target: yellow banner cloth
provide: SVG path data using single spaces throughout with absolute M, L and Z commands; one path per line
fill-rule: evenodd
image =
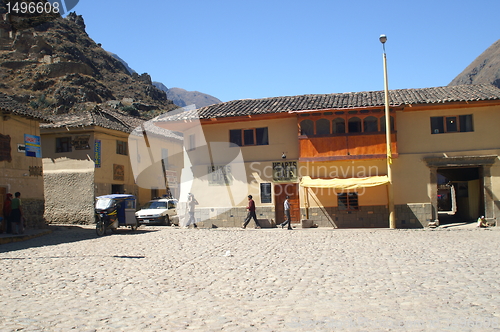
M 300 186 L 304 187 L 315 188 L 324 188 L 347 189 L 354 189 L 366 187 L 371 187 L 383 185 L 389 183 L 388 176 L 374 176 L 361 178 L 333 179 L 312 179 L 308 176 L 303 176 L 300 182 Z

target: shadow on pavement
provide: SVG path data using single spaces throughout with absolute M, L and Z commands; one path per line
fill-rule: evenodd
M 464 222 L 449 223 L 442 225 L 438 226 L 441 228 L 458 229 L 472 229 L 476 228 L 477 222 L 472 222 L 462 221 Z
M 106 235 L 102 237 L 97 236 L 95 228 L 87 226 L 71 225 L 49 225 L 47 229 L 27 231 L 23 236 L 7 235 L 3 235 L 3 242 L 0 246 L 0 253 L 39 247 L 59 245 L 59 244 L 76 242 L 117 235 L 137 235 L 151 232 L 155 232 L 158 230 L 140 228 L 136 231 L 132 231 L 127 228 L 119 228 L 116 233 L 112 233 L 111 230 L 107 230 Z M 10 242 L 5 240 L 12 240 Z

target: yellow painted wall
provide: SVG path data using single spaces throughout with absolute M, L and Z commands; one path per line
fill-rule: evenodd
M 281 119 L 250 121 L 203 125 L 203 132 L 200 131 L 199 127 L 188 130 L 185 134 L 185 144 L 188 144 L 188 136 L 194 133 L 198 147 L 204 146 L 207 142 L 222 142 L 227 143 L 227 153 L 218 154 L 220 162 L 225 163 L 229 162 L 240 150 L 244 159 L 250 161 L 262 161 L 279 160 L 284 152 L 289 160 L 297 160 L 299 156 L 297 134 L 297 122 L 296 118 Z M 229 130 L 237 129 L 260 128 L 263 127 L 268 127 L 268 131 L 269 145 L 261 146 L 253 146 L 233 147 L 229 148 Z M 197 153 L 193 159 L 193 163 L 198 163 L 205 162 L 203 153 Z
M 432 110 L 426 111 L 398 112 L 397 116 L 398 126 L 398 147 L 399 157 L 394 162 L 393 171 L 395 204 L 430 202 L 430 192 L 435 189 L 430 187 L 430 171 L 423 158 L 432 157 L 448 157 L 465 156 L 500 155 L 500 131 L 498 127 L 500 120 L 500 106 L 490 106 L 486 107 L 479 107 Z M 439 116 L 468 115 L 473 114 L 473 132 L 466 132 L 431 134 L 430 117 Z M 499 166 L 493 166 L 492 173 L 493 190 L 500 195 L 500 175 Z
M 459 151 L 469 151 L 495 149 L 499 149 L 500 133 L 497 126 L 500 122 L 500 106 L 493 106 L 489 107 L 477 107 L 442 110 L 437 110 L 405 112 L 397 112 L 398 132 L 398 150 L 400 154 L 411 153 L 430 153 L 443 152 L 447 153 Z M 431 134 L 430 117 L 439 116 L 467 115 L 472 113 L 474 132 L 468 132 Z
M 247 203 L 247 195 L 252 194 L 257 206 L 274 206 L 274 196 L 272 203 L 260 204 L 260 183 L 272 183 L 272 189 L 274 185 L 272 178 L 272 161 L 282 161 L 282 154 L 286 153 L 286 161 L 297 161 L 298 157 L 297 123 L 295 117 L 286 119 L 249 121 L 204 125 L 202 131 L 199 125 L 184 132 L 184 142 L 187 150 L 189 142 L 189 135 L 195 135 L 196 141 L 196 148 L 188 153 L 190 162 L 194 165 L 193 169 L 195 180 L 192 186 L 185 190 L 194 193 L 200 203 L 200 207 L 227 206 L 236 206 L 245 207 Z M 233 147 L 229 147 L 229 130 L 235 129 L 260 128 L 267 127 L 268 131 L 269 145 Z M 231 186 L 210 185 L 207 176 L 209 165 L 220 166 L 230 164 L 232 168 L 232 173 L 235 179 Z M 206 148 L 209 141 L 210 149 Z M 184 166 L 189 168 L 189 164 Z
M 399 111 L 397 115 L 398 138 L 397 142 L 399 154 L 392 165 L 393 177 L 394 202 L 396 205 L 430 203 L 431 195 L 435 189 L 430 186 L 430 170 L 423 158 L 430 157 L 496 155 L 500 155 L 500 132 L 497 127 L 500 122 L 500 106 L 479 107 L 429 110 L 425 111 Z M 197 148 L 190 153 L 193 164 L 198 165 L 201 174 L 206 173 L 206 166 L 214 162 L 213 150 L 217 156 L 215 164 L 227 164 L 237 157 L 240 152 L 245 163 L 244 168 L 247 172 L 247 182 L 241 180 L 238 199 L 233 203 L 237 206 L 246 206 L 246 194 L 252 194 L 259 205 L 259 184 L 263 182 L 272 182 L 272 171 L 266 176 L 266 162 L 279 161 L 281 154 L 285 152 L 288 160 L 298 160 L 299 156 L 296 119 L 248 121 L 204 125 L 202 132 L 200 128 L 190 129 L 185 133 L 186 141 L 188 136 L 195 133 Z M 336 161 L 311 163 L 299 163 L 300 176 L 307 175 L 320 178 L 347 177 L 357 177 L 387 174 L 386 159 L 373 159 L 371 160 Z M 431 134 L 430 116 L 456 116 L 473 114 L 474 132 Z M 229 147 L 229 130 L 234 129 L 259 128 L 257 127 L 269 127 L 269 146 Z M 387 185 L 365 189 L 359 197 L 359 206 L 378 206 L 387 204 Z M 207 184 L 207 179 L 200 178 L 193 188 L 198 191 L 200 205 L 207 207 L 214 206 L 213 202 L 218 202 L 219 196 Z M 310 207 L 321 206 L 337 206 L 337 197 L 332 193 L 310 193 L 309 200 Z M 495 201 L 500 199 L 500 165 L 495 165 L 492 169 L 492 178 Z M 210 151 L 202 148 L 208 142 L 225 142 Z M 305 192 L 301 187 L 300 194 L 301 207 L 305 207 Z M 220 195 L 227 195 L 227 188 Z
M 420 203 L 430 203 L 430 195 L 432 188 L 430 188 L 430 169 L 423 160 L 424 155 L 418 154 L 400 154 L 399 157 L 394 159 L 392 167 L 393 173 L 393 182 L 394 198 L 395 204 Z
M 121 184 L 125 185 L 125 192 L 133 193 L 136 191 L 135 184 L 131 170 L 130 163 L 128 155 L 120 155 L 116 153 L 116 141 L 119 140 L 126 142 L 129 134 L 113 130 L 108 130 L 100 128 L 97 130 L 91 128 L 86 130 L 76 129 L 68 129 L 43 130 L 42 139 L 43 154 L 44 158 L 50 158 L 54 159 L 61 158 L 66 158 L 76 160 L 94 160 L 94 143 L 96 139 L 101 140 L 101 168 L 95 168 L 94 180 L 96 184 L 100 183 L 111 184 Z M 90 135 L 89 145 L 91 149 L 81 150 L 77 150 L 73 148 L 71 152 L 56 153 L 56 137 L 70 137 L 74 138 L 81 135 Z M 123 181 L 113 179 L 113 164 L 123 165 L 125 170 L 125 177 Z M 96 192 L 97 195 L 109 194 L 112 192 Z
M 46 158 L 58 159 L 59 158 L 66 158 L 78 160 L 86 160 L 94 158 L 94 148 L 93 144 L 94 140 L 94 135 L 93 131 L 82 131 L 80 130 L 76 131 L 73 129 L 68 130 L 66 129 L 54 129 L 49 133 L 44 128 L 42 131 L 42 149 L 43 157 Z M 73 139 L 82 135 L 90 135 L 89 143 L 90 147 L 89 149 L 77 150 L 73 148 L 71 152 L 56 152 L 56 138 L 66 137 L 70 137 Z
M 493 210 L 495 215 L 497 219 L 497 226 L 500 226 L 500 160 L 497 159 L 496 163 L 490 168 L 492 187 L 492 192 L 488 192 L 485 194 L 492 198 L 493 202 Z
M 339 178 L 362 177 L 374 176 L 387 174 L 386 160 L 381 159 L 375 160 L 345 161 L 316 162 L 300 163 L 299 171 L 301 176 L 307 175 L 313 178 Z M 341 191 L 327 188 L 310 188 L 307 191 L 302 188 L 300 193 L 301 197 L 301 207 L 306 207 L 306 191 L 308 194 L 307 199 L 310 207 L 336 207 L 338 204 L 336 194 Z M 359 206 L 375 206 L 387 204 L 387 186 L 382 186 L 367 188 L 363 188 L 353 191 L 358 193 L 358 200 Z
M 234 176 L 239 178 L 234 180 L 232 186 L 218 186 L 210 185 L 207 176 L 207 165 L 201 165 L 193 167 L 195 178 L 191 190 L 195 195 L 200 203 L 200 207 L 226 206 L 232 204 L 242 207 L 246 206 L 246 195 L 252 194 L 258 206 L 274 206 L 274 184 L 272 176 L 272 161 L 256 161 L 242 164 L 238 163 L 231 164 Z M 316 177 L 359 177 L 381 175 L 386 175 L 386 167 L 385 160 L 376 160 L 374 161 L 341 162 L 299 163 L 299 175 L 310 175 Z M 378 187 L 368 188 L 358 190 L 360 206 L 374 206 L 387 204 L 387 185 Z M 309 207 L 322 206 L 337 206 L 337 190 L 327 189 L 309 189 Z M 272 191 L 272 202 L 265 204 L 260 203 L 260 183 L 271 183 Z M 305 189 L 299 188 L 301 207 L 305 207 Z M 246 173 L 245 177 L 238 177 L 242 170 Z
M 131 185 L 134 184 L 133 176 L 130 165 L 129 155 L 116 154 L 117 144 L 117 140 L 127 142 L 128 138 L 128 134 L 114 131 L 112 133 L 108 132 L 95 132 L 94 140 L 101 140 L 101 167 L 96 169 L 95 182 Z M 113 179 L 113 164 L 122 165 L 125 167 L 124 177 L 123 181 Z
M 0 161 L 0 186 L 6 187 L 7 191 L 12 193 L 21 192 L 22 198 L 31 199 L 43 199 L 44 195 L 43 190 L 43 176 L 30 176 L 29 167 L 42 167 L 42 158 L 27 157 L 24 152 L 18 152 L 18 144 L 24 144 L 24 134 L 40 136 L 39 122 L 15 115 L 10 114 L 6 117 L 0 116 L 0 134 L 11 136 L 11 150 L 12 162 Z
M 56 159 L 63 157 L 75 160 L 95 160 L 94 149 L 95 140 L 101 140 L 101 167 L 95 168 L 94 177 L 96 195 L 111 194 L 111 185 L 123 185 L 125 193 L 130 193 L 138 196 L 139 205 L 143 205 L 151 199 L 151 186 L 145 186 L 140 189 L 137 185 L 131 163 L 131 158 L 142 160 L 147 176 L 157 176 L 157 189 L 160 196 L 166 193 L 161 166 L 161 148 L 168 148 L 168 157 L 169 169 L 177 171 L 179 177 L 183 162 L 182 149 L 182 142 L 162 139 L 153 135 L 149 135 L 150 150 L 146 148 L 142 137 L 143 146 L 138 146 L 136 142 L 129 142 L 129 134 L 124 132 L 96 127 L 83 130 L 79 129 L 58 129 L 44 130 L 42 141 L 42 147 L 45 152 L 43 157 Z M 73 138 L 82 135 L 90 135 L 90 150 L 75 150 L 65 153 L 56 153 L 55 138 L 69 136 Z M 114 179 L 113 164 L 124 166 L 124 180 Z M 123 155 L 116 153 L 117 140 L 128 143 L 128 155 Z M 153 175 L 152 169 L 147 169 L 151 164 L 150 155 L 154 161 L 160 169 Z
M 500 201 L 500 160 L 497 159 L 497 161 L 495 165 L 491 167 L 491 171 L 490 169 L 491 175 L 492 187 L 494 191 L 494 200 L 499 201 Z M 498 208 L 500 209 L 500 205 Z
M 194 194 L 200 204 L 199 207 L 247 207 L 247 196 L 252 195 L 257 206 L 274 206 L 274 196 L 272 195 L 272 203 L 261 203 L 260 198 L 260 183 L 271 183 L 272 191 L 274 184 L 272 178 L 272 162 L 256 162 L 254 163 L 234 163 L 230 164 L 233 178 L 231 185 L 227 186 L 223 185 L 210 184 L 207 172 L 207 165 L 194 166 L 193 170 L 195 177 L 192 187 L 188 190 Z

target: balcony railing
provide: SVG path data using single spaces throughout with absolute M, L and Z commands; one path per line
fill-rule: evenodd
M 372 133 L 370 134 L 360 134 L 342 135 L 315 137 L 299 136 L 300 161 L 318 161 L 339 160 L 362 159 L 378 159 L 386 157 L 386 137 L 385 133 Z M 397 150 L 396 133 L 391 133 L 391 144 L 393 157 L 397 157 Z

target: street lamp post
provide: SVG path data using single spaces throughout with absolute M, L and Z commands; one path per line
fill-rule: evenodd
M 389 222 L 389 226 L 392 230 L 396 228 L 396 221 L 395 217 L 393 185 L 392 172 L 392 160 L 391 137 L 391 126 L 389 104 L 388 76 L 387 73 L 387 62 L 385 48 L 385 43 L 387 39 L 386 35 L 381 35 L 379 39 L 383 46 L 383 51 L 384 83 L 385 105 L 385 119 L 386 137 L 387 165 L 388 187 L 388 202 Z

